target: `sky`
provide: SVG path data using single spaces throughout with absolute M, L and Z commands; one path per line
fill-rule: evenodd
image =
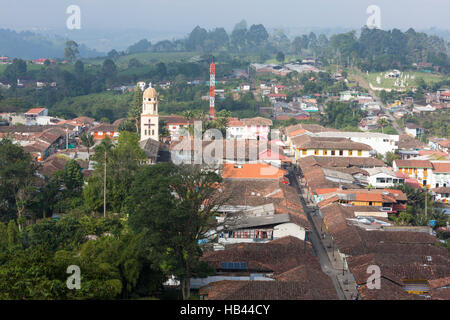
M 398 28 L 404 30 L 410 27 L 418 30 L 433 27 L 440 29 L 450 29 L 450 20 L 448 16 L 450 9 L 450 0 L 220 0 L 73 0 L 0 0 L 0 27 L 18 30 L 37 28 L 42 29 L 64 29 L 69 16 L 66 12 L 68 5 L 78 5 L 81 10 L 81 27 L 84 31 L 95 30 L 117 30 L 132 29 L 153 30 L 157 32 L 169 32 L 187 34 L 197 25 L 210 29 L 217 27 L 225 27 L 228 32 L 236 23 L 243 19 L 247 21 L 248 25 L 262 23 L 268 28 L 281 28 L 292 29 L 309 27 L 330 28 L 342 27 L 359 28 L 365 24 L 369 16 L 366 12 L 368 5 L 376 5 L 380 7 L 382 29 Z

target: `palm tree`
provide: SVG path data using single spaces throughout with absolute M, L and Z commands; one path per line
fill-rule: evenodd
M 377 123 L 382 129 L 382 133 L 384 133 L 384 127 L 388 126 L 389 125 L 389 121 L 385 118 L 380 118 L 377 122 Z
M 95 143 L 94 140 L 93 135 L 87 133 L 83 133 L 80 137 L 81 141 L 81 144 L 87 147 L 88 155 L 88 161 L 90 158 L 90 149 L 94 144 Z
M 183 112 L 183 116 L 188 120 L 192 120 L 190 119 L 194 118 L 194 112 L 191 110 L 187 110 Z

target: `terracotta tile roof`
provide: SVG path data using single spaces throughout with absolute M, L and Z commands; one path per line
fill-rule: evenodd
M 441 151 L 435 150 L 419 150 L 419 156 L 423 156 L 427 155 L 437 157 L 446 157 L 449 155 L 446 153 Z
M 229 118 L 228 123 L 228 127 L 242 127 L 244 126 L 244 122 L 240 120 L 237 118 Z
M 49 145 L 51 144 L 39 141 L 38 141 L 35 142 L 29 145 L 27 145 L 23 147 L 24 151 L 31 153 L 36 152 L 42 153 L 42 154 L 51 146 Z
M 118 130 L 118 126 L 113 124 L 101 123 L 97 125 L 90 129 L 89 128 L 89 132 L 117 132 Z
M 376 158 L 370 157 L 334 157 L 312 156 L 305 157 L 300 160 L 310 159 L 314 163 L 323 167 L 335 168 L 338 167 L 347 167 L 345 168 L 354 167 L 366 168 L 369 167 L 386 167 L 386 164 L 381 160 Z
M 45 130 L 37 137 L 40 141 L 51 144 L 55 143 L 55 142 L 66 134 L 65 130 L 61 128 L 56 127 Z
M 449 286 L 450 286 L 450 275 L 443 278 L 434 279 L 432 280 L 428 280 L 429 285 L 431 289 L 435 289 L 444 287 Z
M 194 120 L 194 119 L 187 120 L 184 116 L 176 115 L 172 115 L 166 116 L 162 115 L 161 114 L 160 119 L 165 121 L 168 125 L 186 125 L 193 124 Z
M 438 173 L 450 173 L 450 161 L 448 162 L 432 162 L 433 170 L 433 172 Z
M 60 170 L 64 170 L 65 166 L 68 161 L 68 159 L 64 157 L 59 157 L 55 155 L 53 155 L 48 158 L 42 163 L 42 167 L 38 170 L 43 175 L 49 176 L 54 174 L 55 173 Z
M 358 288 L 359 294 L 362 300 L 424 300 L 424 298 L 413 294 L 409 294 L 405 291 L 401 285 L 397 284 L 386 278 L 382 277 L 380 283 L 381 290 L 367 288 L 367 285 L 363 285 Z
M 0 126 L 0 132 L 22 133 L 27 133 L 42 132 L 47 129 L 53 128 L 56 126 L 52 125 L 36 125 L 28 126 L 23 125 L 19 126 Z
M 307 135 L 301 135 L 291 139 L 293 144 L 296 148 L 305 149 L 321 149 L 344 150 L 362 150 L 369 151 L 373 149 L 370 146 L 366 144 L 355 142 L 349 139 L 343 138 L 316 137 L 312 137 Z
M 33 108 L 29 110 L 24 114 L 38 114 L 46 109 L 44 108 Z
M 403 160 L 397 159 L 395 160 L 394 160 L 397 167 L 402 168 L 433 168 L 433 166 L 431 162 L 427 160 Z
M 290 132 L 289 136 L 292 137 L 294 137 L 301 134 L 305 133 L 307 131 L 304 129 L 299 129 L 297 130 L 296 130 L 292 132 Z
M 303 208 L 296 190 L 294 187 L 280 183 L 277 179 L 242 179 L 225 179 L 223 183 L 223 196 L 226 200 L 226 205 L 237 206 L 258 206 L 272 203 L 275 205 L 276 213 L 288 213 L 292 215 L 298 215 L 301 220 L 297 221 L 292 220 L 295 224 L 297 222 L 304 227 L 309 228 L 309 224 L 307 221 Z
M 338 188 L 323 188 L 319 189 L 316 189 L 316 194 L 319 195 L 331 193 L 333 193 L 340 189 Z
M 200 294 L 208 294 L 207 300 L 338 300 L 335 289 L 331 287 L 326 288 L 310 287 L 305 287 L 304 283 L 300 281 L 294 281 L 290 282 L 282 281 L 220 281 L 208 285 L 200 289 Z
M 287 173 L 287 171 L 278 168 L 264 163 L 254 163 L 250 164 L 241 164 L 243 165 L 225 164 L 223 165 L 222 178 L 244 179 L 279 179 L 284 177 Z
M 450 300 L 450 288 L 438 288 L 440 289 L 435 289 L 431 290 L 431 296 L 432 300 Z
M 270 146 L 268 141 L 246 140 L 200 140 L 195 142 L 193 138 L 191 137 L 172 142 L 169 149 L 174 152 L 187 151 L 196 152 L 196 143 L 201 144 L 202 148 L 203 154 L 208 155 L 214 158 L 216 154 L 216 149 L 219 148 L 218 155 L 221 151 L 221 159 L 234 160 L 239 160 L 256 161 L 261 153 L 267 150 Z M 273 148 L 278 153 L 282 154 L 281 148 Z
M 434 188 L 430 190 L 433 192 L 439 194 L 450 194 L 450 187 L 441 187 L 439 188 Z
M 441 141 L 440 140 L 439 145 L 445 148 L 450 148 L 450 140 L 443 140 L 445 141 Z
M 258 158 L 261 160 L 278 160 L 286 162 L 291 162 L 291 160 L 282 154 L 277 152 L 273 152 L 271 149 L 267 149 L 259 153 Z
M 82 117 L 79 117 L 72 119 L 73 121 L 80 122 L 84 124 L 86 123 L 88 124 L 92 124 L 96 121 L 94 120 L 96 119 L 84 116 L 80 116 Z
M 256 117 L 254 118 L 249 118 L 241 119 L 245 126 L 254 126 L 258 125 L 263 126 L 263 125 L 268 126 L 272 126 L 272 120 L 266 118 L 260 117 Z
M 424 143 L 406 134 L 404 134 L 399 136 L 399 140 L 398 147 L 400 149 L 407 149 L 405 150 L 414 149 L 422 149 L 427 147 L 428 146 Z
M 282 130 L 286 135 L 291 136 L 293 132 L 300 130 L 304 130 L 313 133 L 321 132 L 340 131 L 333 128 L 326 128 L 320 125 L 314 124 L 295 124 L 297 125 L 288 126 L 282 129 Z
M 303 241 L 297 238 L 289 236 L 266 243 L 243 243 L 227 245 L 225 250 L 209 251 L 204 252 L 200 260 L 206 262 L 213 267 L 220 270 L 222 262 L 246 262 L 248 271 L 255 272 L 272 272 L 275 274 L 281 274 L 300 265 L 308 265 L 312 267 L 320 269 L 320 265 L 314 254 L 311 244 Z

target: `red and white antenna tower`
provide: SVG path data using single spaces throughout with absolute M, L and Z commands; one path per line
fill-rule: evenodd
M 210 106 L 209 115 L 210 119 L 214 119 L 215 117 L 215 65 L 213 61 L 212 61 L 210 65 Z

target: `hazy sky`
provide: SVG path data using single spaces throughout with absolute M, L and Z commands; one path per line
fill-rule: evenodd
M 13 29 L 46 28 L 58 29 L 65 28 L 67 17 L 66 10 L 69 5 L 78 5 L 81 9 L 81 26 L 84 31 L 91 29 L 122 29 L 140 28 L 148 30 L 189 33 L 196 24 L 209 29 L 222 26 L 229 30 L 241 19 L 246 19 L 249 25 L 262 22 L 268 28 L 280 27 L 289 28 L 312 27 L 346 27 L 359 28 L 366 23 L 368 16 L 365 11 L 369 5 L 378 5 L 381 10 L 381 19 L 382 29 L 389 29 L 396 27 L 402 29 L 410 28 L 423 29 L 434 27 L 441 29 L 450 29 L 450 0 L 220 0 L 68 0 L 0 0 L 0 27 Z

